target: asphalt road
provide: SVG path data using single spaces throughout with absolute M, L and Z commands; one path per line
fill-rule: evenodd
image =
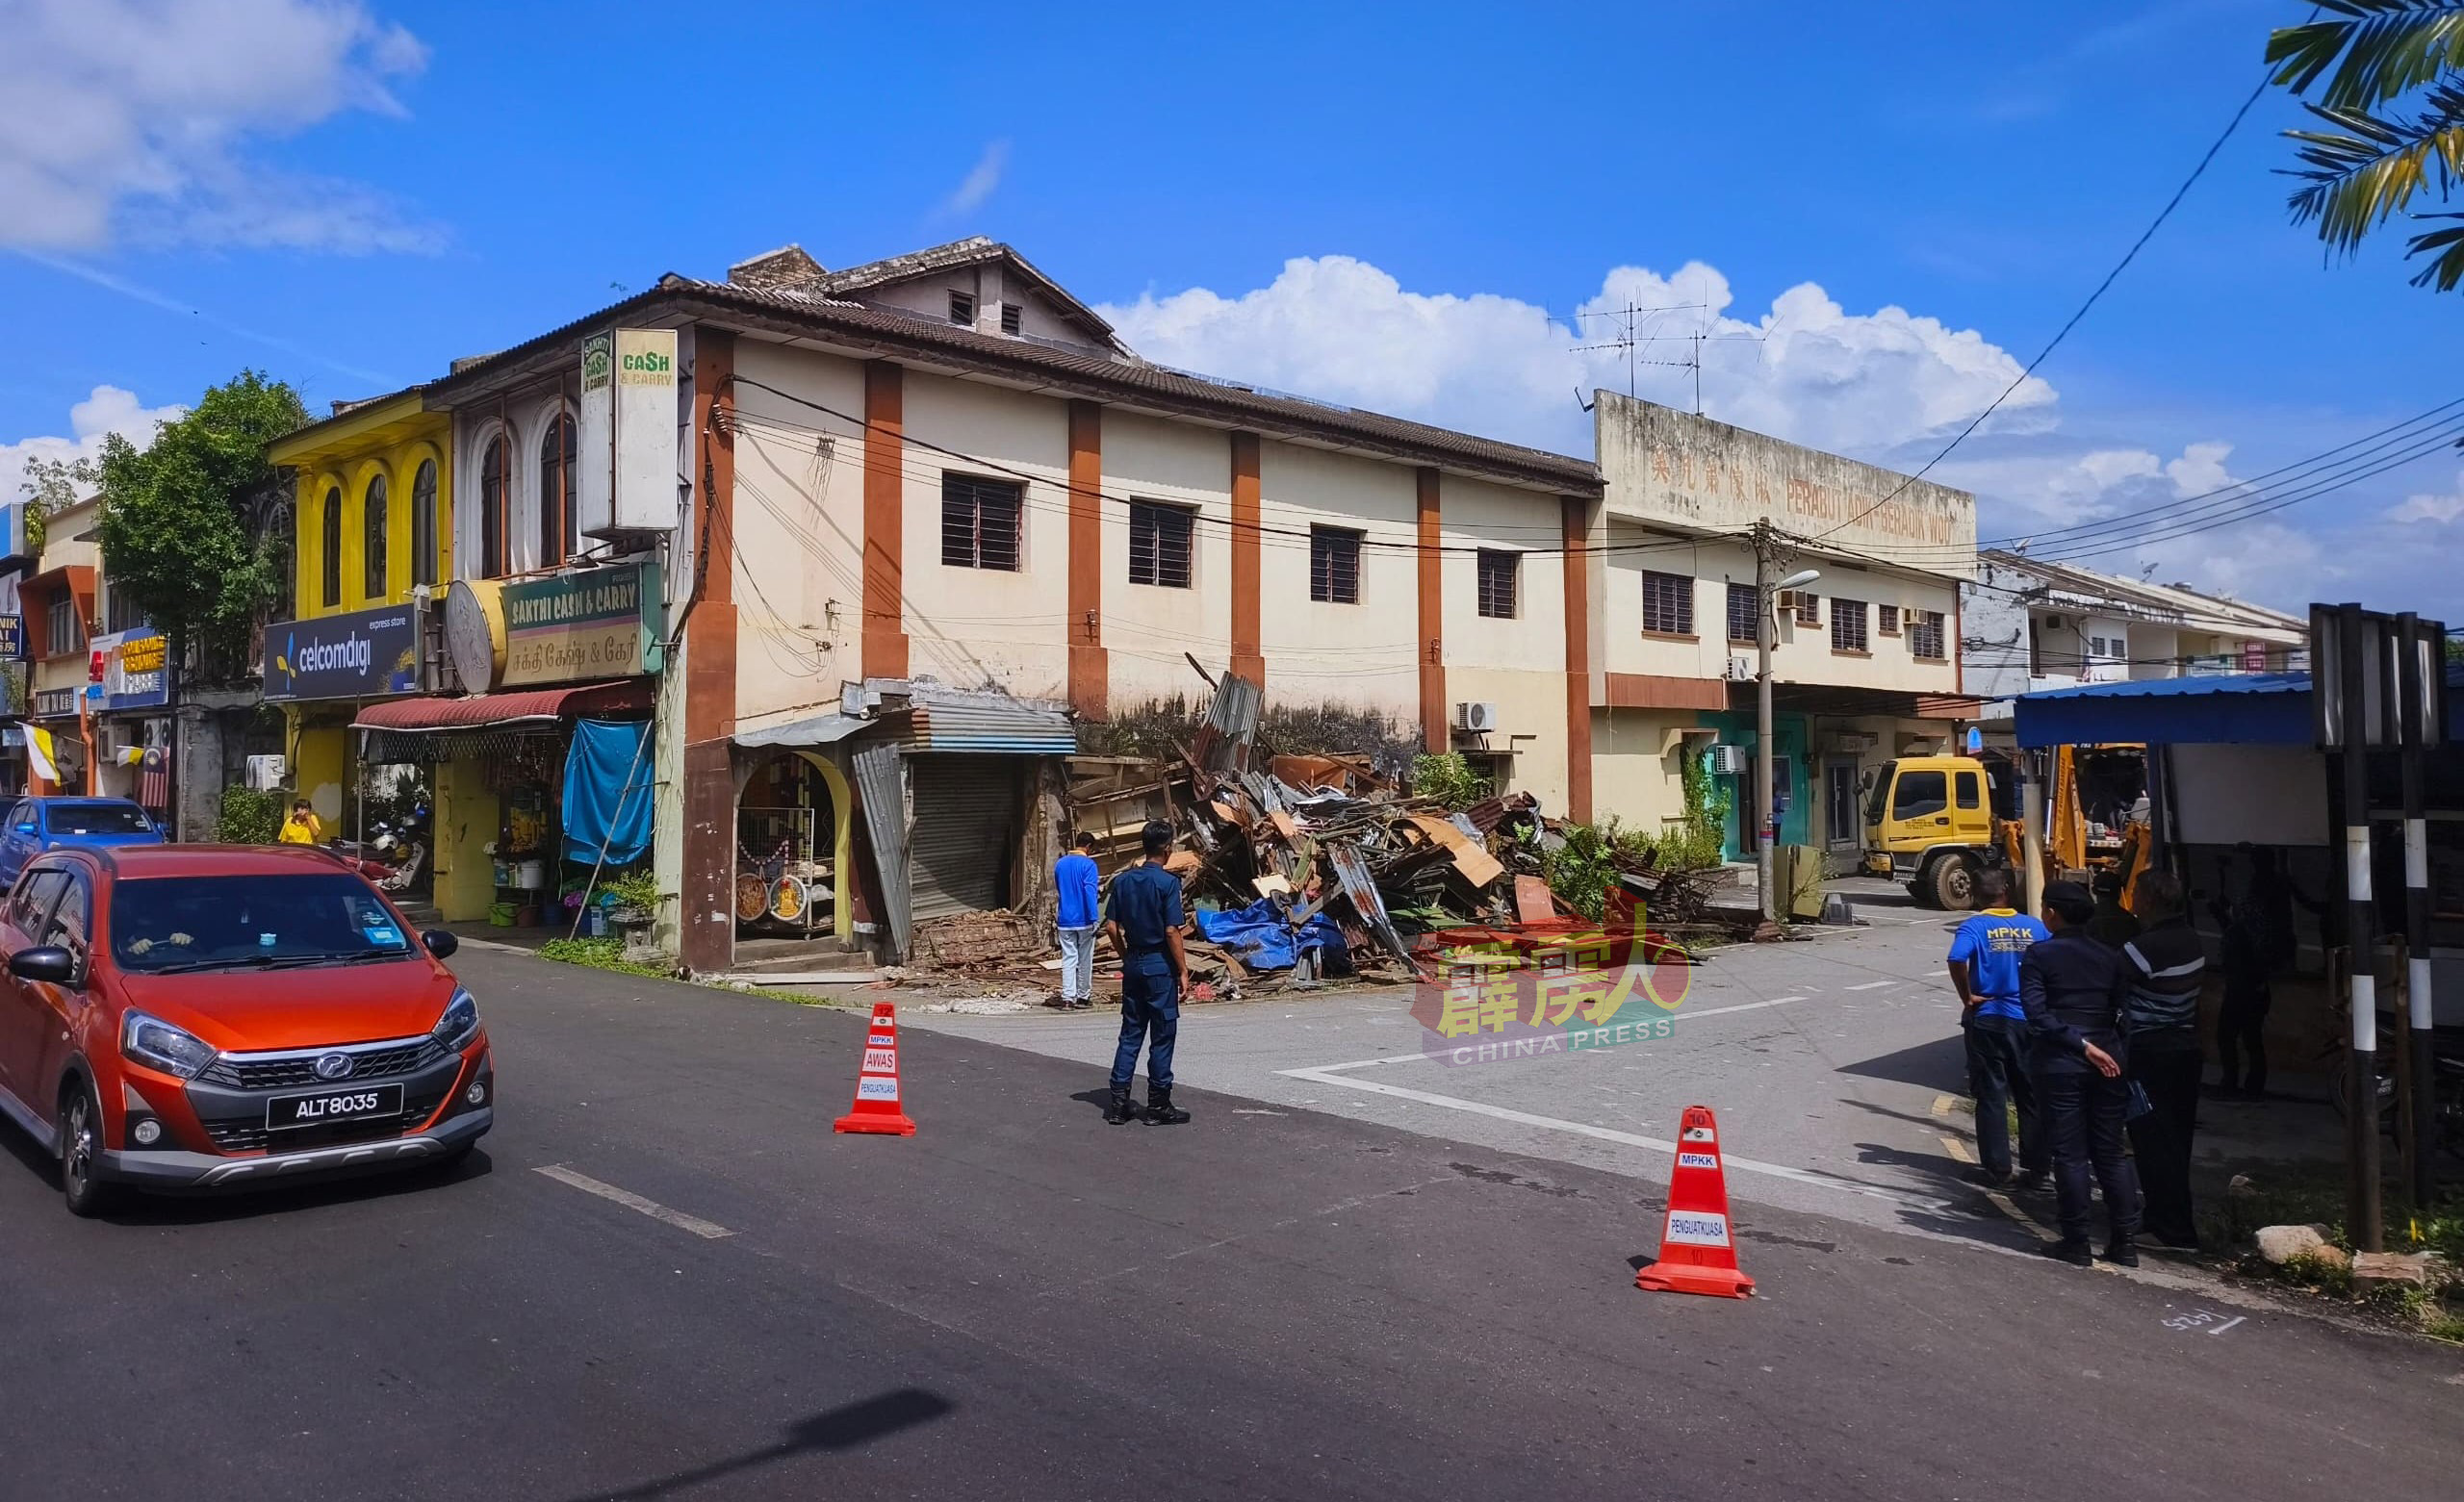
M 918 1029 L 905 1032 L 913 1140 L 834 1138 L 861 1043 L 859 1017 L 467 951 L 456 966 L 482 1000 L 499 1051 L 500 1127 L 461 1172 L 245 1201 L 159 1205 L 111 1223 L 72 1221 L 23 1153 L 0 1160 L 0 1498 L 1184 1497 L 2449 1497 L 2464 1459 L 2462 1360 L 2447 1351 L 1770 1205 L 1739 1206 L 1746 1259 L 1765 1296 L 1744 1303 L 1636 1292 L 1630 1268 L 1656 1242 L 1658 1195 L 1630 1176 L 1308 1109 L 1187 1090 L 1188 1128 L 1104 1127 L 1099 1066 Z

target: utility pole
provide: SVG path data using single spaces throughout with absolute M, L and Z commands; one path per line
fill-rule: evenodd
M 1777 541 L 1768 517 L 1758 519 L 1752 533 L 1756 561 L 1757 634 L 1758 657 L 1757 677 L 1756 815 L 1760 824 L 1758 839 L 1758 889 L 1763 921 L 1777 924 L 1781 910 L 1776 891 L 1774 845 L 1779 821 L 1772 814 L 1774 725 L 1772 665 L 1776 621 L 1773 584 L 1777 560 Z
M 1775 889 L 1775 851 L 1780 822 L 1774 803 L 1775 738 L 1772 656 L 1776 644 L 1776 597 L 1781 590 L 1796 588 L 1820 576 L 1817 570 L 1805 570 L 1775 580 L 1777 570 L 1793 552 L 1767 517 L 1759 518 L 1749 533 L 1756 559 L 1757 642 L 1757 726 L 1755 793 L 1759 828 L 1757 854 L 1758 885 L 1763 920 L 1778 924 L 1784 911 Z

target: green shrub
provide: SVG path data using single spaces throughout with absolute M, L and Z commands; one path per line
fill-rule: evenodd
M 654 875 L 647 864 L 640 868 L 608 878 L 601 882 L 600 890 L 608 896 L 618 908 L 630 908 L 654 915 L 660 906 L 661 895 Z
M 1422 753 L 1412 763 L 1410 785 L 1413 796 L 1435 799 L 1450 811 L 1461 811 L 1493 796 L 1490 781 L 1474 771 L 1467 759 L 1458 752 Z
M 645 977 L 666 977 L 669 973 L 664 967 L 628 962 L 622 958 L 622 941 L 611 937 L 594 938 L 558 938 L 546 941 L 539 947 L 538 954 L 542 958 L 592 968 Z
M 1593 825 L 1570 824 L 1561 827 L 1562 844 L 1553 850 L 1543 846 L 1541 854 L 1542 874 L 1554 897 L 1594 923 L 1602 919 L 1606 892 L 1618 880 L 1611 836 Z
M 270 844 L 276 842 L 283 820 L 283 799 L 279 791 L 252 789 L 236 785 L 224 787 L 220 802 L 217 828 L 217 841 L 227 844 Z

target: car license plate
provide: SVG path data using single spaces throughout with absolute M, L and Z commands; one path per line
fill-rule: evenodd
M 274 1097 L 267 1104 L 267 1127 L 272 1131 L 307 1128 L 396 1116 L 403 1111 L 403 1086 L 396 1084 Z

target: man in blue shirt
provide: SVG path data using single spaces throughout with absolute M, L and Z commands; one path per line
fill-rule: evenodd
M 1081 831 L 1075 836 L 1074 849 L 1056 862 L 1055 878 L 1058 901 L 1056 926 L 1062 959 L 1060 1005 L 1066 1009 L 1091 1008 L 1094 943 L 1101 920 L 1098 869 L 1092 855 L 1096 844 L 1091 832 Z
M 2028 948 L 2049 936 L 2044 925 L 2009 907 L 2010 877 L 2002 870 L 1987 870 L 1976 878 L 1982 910 L 1960 925 L 1948 955 L 1948 971 L 1963 1006 L 1963 1026 L 1971 1094 L 1974 1098 L 1979 1181 L 1992 1187 L 2042 1188 L 2050 1162 L 2049 1142 L 2042 1129 L 2029 1068 L 2026 1023 L 2020 998 L 2020 957 Z M 2006 1107 L 2017 1107 L 2020 1172 L 2015 1181 Z
M 1186 1123 L 1191 1115 L 1171 1103 L 1172 1065 L 1180 997 L 1186 982 L 1186 959 L 1180 931 L 1183 919 L 1180 879 L 1165 866 L 1172 844 L 1172 826 L 1160 820 L 1147 822 L 1141 836 L 1145 862 L 1114 878 L 1105 924 L 1122 962 L 1121 1025 L 1105 1121 L 1119 1125 L 1134 1118 L 1129 1097 L 1141 1046 L 1148 1047 L 1148 1121 L 1160 1124 Z

